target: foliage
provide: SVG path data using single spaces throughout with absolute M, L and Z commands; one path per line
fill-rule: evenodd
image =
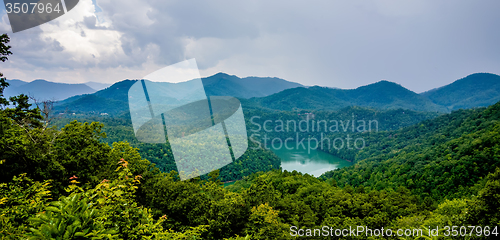
M 77 115 L 79 121 L 93 122 L 98 121 L 103 124 L 102 131 L 106 131 L 106 138 L 101 138 L 101 141 L 110 145 L 120 141 L 125 141 L 138 150 L 140 157 L 154 163 L 156 167 L 165 172 L 178 171 L 169 143 L 163 144 L 155 144 L 141 143 L 136 139 L 131 122 L 130 117 L 125 116 L 117 118 L 82 116 L 80 119 Z M 280 160 L 275 154 L 268 150 L 260 148 L 253 142 L 249 141 L 249 145 L 247 150 L 242 156 L 232 163 L 229 164 L 220 169 L 219 179 L 224 182 L 237 180 L 256 172 L 261 171 L 268 171 L 274 169 L 278 169 L 280 165 Z M 61 118 L 54 121 L 54 125 L 61 128 L 66 124 L 71 123 L 71 118 Z M 208 179 L 208 175 L 203 175 L 202 179 Z
M 0 183 L 0 237 L 3 239 L 19 239 L 28 228 L 28 219 L 32 216 L 43 211 L 48 206 L 47 202 L 51 200 L 49 188 L 49 181 L 39 182 L 35 182 L 26 176 L 26 174 L 22 174 L 14 177 L 11 182 L 5 183 Z
M 278 216 L 278 211 L 274 210 L 267 203 L 251 208 L 251 214 L 248 221 L 249 223 L 247 226 L 248 231 L 255 234 L 252 235 L 254 239 L 266 239 L 270 236 L 285 238 L 288 235 L 287 230 L 287 225 L 281 223 Z
M 170 230 L 164 230 L 162 224 L 167 217 L 162 217 L 156 220 L 152 216 L 149 209 L 138 205 L 135 199 L 135 192 L 141 179 L 140 175 L 134 176 L 128 167 L 128 162 L 121 158 L 117 170 L 118 178 L 111 180 L 105 179 L 94 188 L 83 188 L 78 186 L 77 176 L 71 178 L 71 185 L 66 189 L 70 195 L 61 197 L 57 202 L 50 199 L 49 182 L 41 183 L 35 182 L 23 175 L 16 177 L 9 183 L 2 183 L 0 199 L 0 237 L 7 239 L 27 238 L 32 239 L 151 239 L 155 238 L 166 239 L 194 239 L 206 230 L 204 225 L 191 228 L 183 232 L 177 232 Z
M 68 197 L 64 197 L 59 201 L 50 204 L 52 205 L 46 208 L 46 211 L 30 219 L 33 223 L 33 227 L 29 229 L 32 231 L 26 235 L 31 236 L 27 239 L 86 239 L 90 238 L 95 239 L 117 239 L 118 237 L 116 233 L 113 229 L 106 229 L 103 222 L 98 220 L 99 210 L 92 208 L 88 198 L 82 198 L 82 194 L 75 194 Z
M 27 173 L 30 178 L 40 181 L 47 179 L 53 179 L 54 193 L 57 195 L 63 192 L 64 187 L 68 185 L 66 179 L 74 175 L 78 175 L 87 184 L 96 185 L 101 177 L 112 171 L 112 164 L 109 160 L 110 147 L 99 140 L 106 135 L 102 131 L 102 125 L 97 123 L 90 124 L 86 123 L 82 124 L 75 121 L 69 124 L 59 131 L 53 128 L 37 127 L 29 127 L 13 123 L 11 119 L 0 113 L 0 120 L 3 128 L 0 134 L 0 159 L 4 159 L 5 163 L 0 170 L 0 180 L 5 181 L 11 178 L 22 173 Z
M 339 185 L 363 186 L 369 189 L 396 189 L 400 186 L 406 187 L 414 193 L 423 197 L 429 196 L 436 200 L 458 198 L 472 195 L 478 190 L 474 188 L 476 183 L 500 166 L 500 139 L 498 135 L 500 128 L 499 120 L 500 104 L 495 104 L 486 109 L 466 110 L 458 111 L 399 130 L 376 133 L 367 140 L 368 146 L 357 153 L 355 159 L 357 165 L 326 173 L 321 177 L 325 179 L 331 178 L 335 179 Z

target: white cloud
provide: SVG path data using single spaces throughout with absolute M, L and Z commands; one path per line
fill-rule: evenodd
M 42 31 L 40 38 L 47 43 L 56 42 L 64 49 L 60 53 L 55 54 L 61 54 L 66 58 L 61 58 L 62 61 L 74 63 L 71 66 L 95 66 L 101 64 L 113 67 L 118 66 L 120 61 L 126 57 L 121 47 L 121 43 L 120 39 L 122 34 L 118 31 L 100 26 L 96 20 L 92 21 L 93 25 L 89 26 L 84 22 L 88 19 L 96 19 L 95 8 L 91 0 L 80 0 L 79 4 L 73 10 L 49 23 L 40 26 Z

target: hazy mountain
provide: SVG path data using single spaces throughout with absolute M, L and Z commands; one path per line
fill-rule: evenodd
M 23 81 L 17 80 L 9 80 L 10 86 L 5 89 L 4 94 L 6 96 L 13 96 L 21 94 L 25 94 L 31 96 L 40 101 L 47 100 L 60 100 L 68 98 L 72 96 L 84 94 L 94 93 L 95 90 L 84 84 L 76 84 L 56 83 L 39 79 L 41 80 L 36 80 L 22 84 Z
M 421 95 L 427 97 L 432 101 L 437 104 L 445 106 L 450 110 L 454 110 L 462 108 L 471 108 L 475 107 L 488 106 L 500 101 L 500 76 L 488 73 L 475 73 L 454 82 L 448 85 L 422 93 Z
M 245 107 L 256 107 L 280 110 L 293 110 L 298 109 L 321 110 L 338 110 L 348 106 L 354 106 L 369 107 L 379 109 L 396 109 L 400 108 L 420 111 L 445 112 L 447 109 L 432 102 L 428 99 L 403 87 L 398 84 L 386 81 L 381 81 L 376 83 L 350 90 L 336 89 L 315 86 L 307 88 L 301 87 L 286 90 L 263 98 L 254 98 L 242 101 Z
M 7 79 L 7 81 L 9 84 L 9 88 L 15 88 L 17 87 L 25 84 L 29 82 L 21 81 L 23 80 L 13 79 L 11 80 Z
M 219 73 L 212 76 L 202 79 L 207 96 L 234 96 L 240 98 L 262 96 L 266 96 L 292 87 L 303 86 L 300 84 L 277 78 L 265 78 L 253 77 L 241 78 L 223 73 Z M 71 97 L 56 104 L 55 111 L 89 112 L 115 114 L 128 110 L 128 89 L 138 80 L 124 80 L 96 93 Z
M 87 83 L 83 83 L 86 85 L 97 91 L 102 90 L 106 88 L 111 86 L 112 84 L 105 83 L 93 82 L 85 82 Z
M 303 86 L 301 84 L 277 78 L 261 77 L 252 77 L 240 78 L 236 76 L 223 73 L 218 73 L 214 75 L 203 79 L 202 80 L 207 95 L 212 96 L 231 96 L 241 98 L 262 97 L 277 93 L 286 89 Z
M 232 96 L 239 97 L 245 108 L 265 108 L 275 110 L 293 110 L 297 109 L 314 110 L 338 110 L 350 106 L 370 107 L 376 109 L 409 109 L 417 111 L 446 112 L 460 108 L 470 108 L 491 105 L 500 100 L 500 76 L 481 73 L 468 76 L 449 85 L 420 94 L 411 91 L 398 84 L 387 81 L 381 81 L 354 89 L 340 89 L 316 86 L 304 87 L 299 84 L 276 78 L 259 78 L 255 77 L 241 78 L 221 73 L 202 79 L 207 95 Z M 76 96 L 61 102 L 57 106 L 58 110 L 66 109 L 70 111 L 118 113 L 128 110 L 128 89 L 137 80 L 126 80 L 114 84 L 110 87 L 90 95 Z M 263 97 L 258 97 L 266 94 L 271 94 Z M 244 97 L 255 96 L 248 99 Z

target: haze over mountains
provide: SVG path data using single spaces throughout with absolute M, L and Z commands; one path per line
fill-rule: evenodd
M 268 78 L 252 77 L 240 78 L 236 76 L 223 73 L 219 73 L 212 76 L 202 79 L 206 94 L 209 96 L 232 96 L 240 98 L 261 97 L 267 96 L 289 88 L 302 87 L 303 85 L 277 78 Z M 105 89 L 92 94 L 74 96 L 61 102 L 56 105 L 55 109 L 59 111 L 91 112 L 100 113 L 117 114 L 128 110 L 128 89 L 138 80 L 126 80 L 116 83 Z
M 252 77 L 240 78 L 236 76 L 223 73 L 218 73 L 214 75 L 206 78 L 202 78 L 203 86 L 204 84 L 206 94 L 209 96 L 231 96 L 240 98 L 263 97 L 291 88 L 304 87 L 301 84 L 277 78 L 261 77 Z
M 438 112 L 448 112 L 462 108 L 470 108 L 488 106 L 500 101 L 500 76 L 488 73 L 475 73 L 442 87 L 419 94 L 405 88 L 399 84 L 387 81 L 381 81 L 354 89 L 340 89 L 316 86 L 306 87 L 300 84 L 277 78 L 267 78 L 253 77 L 241 78 L 223 73 L 219 73 L 202 79 L 206 94 L 210 96 L 234 96 L 239 98 L 245 108 L 254 108 L 274 110 L 338 110 L 350 106 L 357 106 L 383 110 L 388 109 L 408 109 L 417 111 Z M 46 89 L 42 96 L 49 98 L 55 88 L 70 97 L 57 103 L 55 110 L 61 112 L 101 113 L 118 114 L 128 110 L 128 90 L 137 80 L 126 80 L 118 82 L 107 88 L 94 93 L 91 88 L 83 84 L 66 84 L 54 83 L 38 80 L 27 84 L 18 80 L 9 80 L 11 87 L 7 88 L 10 92 Z M 64 95 L 58 94 L 59 99 Z
M 49 100 L 58 101 L 63 100 L 76 95 L 90 94 L 110 86 L 112 84 L 106 84 L 91 82 L 80 84 L 56 83 L 40 79 L 29 82 L 21 81 L 23 80 L 14 79 L 12 80 L 7 80 L 9 87 L 5 88 L 4 95 L 8 97 L 23 94 L 33 97 L 39 101 Z
M 106 88 L 111 86 L 112 84 L 105 83 L 93 82 L 85 82 L 87 83 L 83 83 L 86 85 L 97 91 L 102 90 Z

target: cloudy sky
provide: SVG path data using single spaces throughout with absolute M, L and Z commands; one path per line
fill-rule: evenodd
M 8 62 L 0 63 L 0 70 L 8 78 L 29 81 L 40 78 L 58 82 L 83 82 L 92 81 L 110 83 L 126 79 L 139 79 L 160 68 L 195 57 L 202 76 L 223 72 L 241 77 L 252 76 L 266 76 L 277 77 L 304 84 L 344 88 L 354 88 L 384 79 L 398 83 L 416 92 L 420 92 L 444 85 L 475 72 L 488 72 L 500 74 L 500 0 L 469 1 L 465 0 L 418 0 L 414 1 L 386 0 L 318 0 L 308 1 L 276 0 L 272 1 L 258 0 L 237 1 L 231 0 L 140 0 L 80 0 L 77 6 L 65 15 L 41 26 L 13 34 L 4 8 L 1 15 L 0 31 L 10 35 L 13 54 Z

